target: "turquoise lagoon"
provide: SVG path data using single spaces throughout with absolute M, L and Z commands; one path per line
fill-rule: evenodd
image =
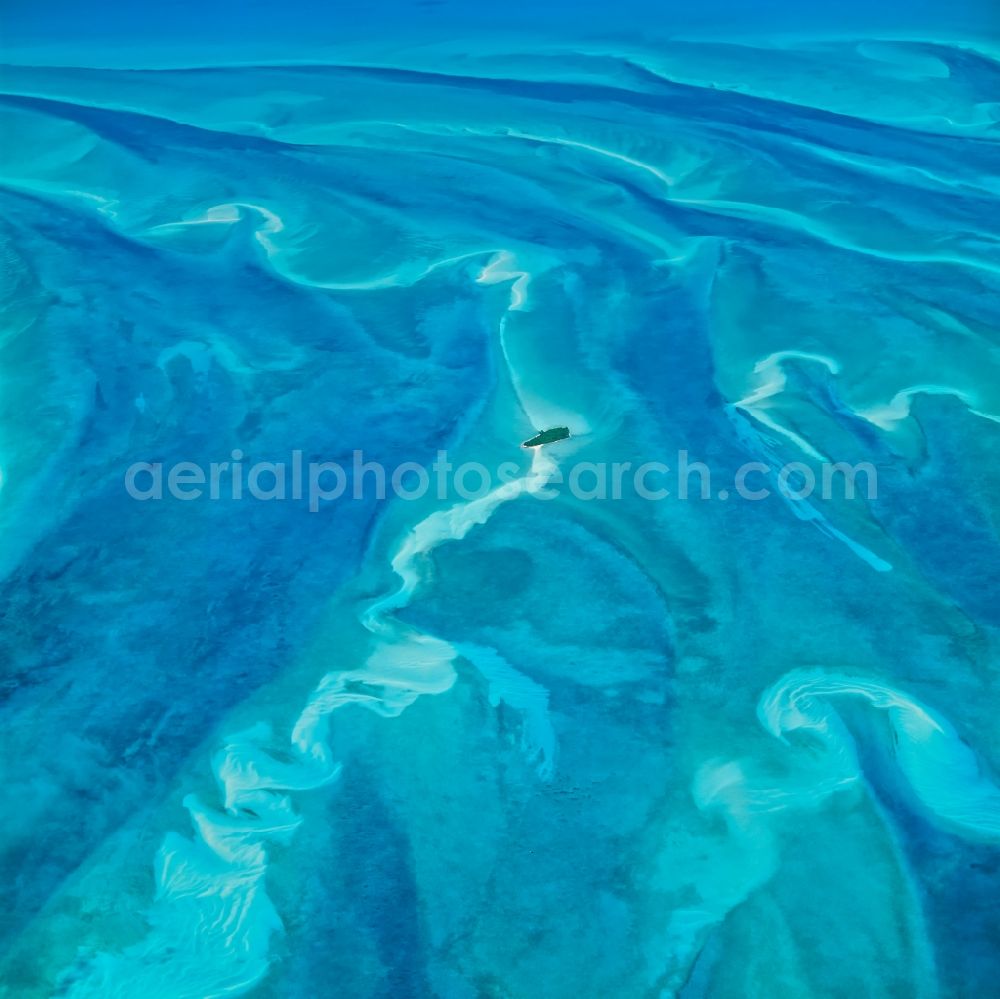
M 261 9 L 227 40 L 223 7 L 203 12 L 210 30 L 184 39 L 194 7 L 104 14 L 104 35 L 68 7 L 48 28 L 15 4 L 0 105 L 6 137 L 0 186 L 5 321 L 0 338 L 0 578 L 4 821 L 0 976 L 6 997 L 267 997 L 995 997 L 1000 979 L 1000 506 L 1000 64 L 988 23 L 919 7 L 906 31 L 851 14 L 849 31 L 763 13 L 754 31 L 732 10 L 712 30 L 649 5 L 626 16 L 551 8 L 488 31 L 482 9 L 386 7 L 384 25 L 368 12 L 302 12 L 276 32 Z M 136 501 L 123 486 L 130 464 L 228 461 L 236 448 L 246 461 L 369 461 L 513 463 L 508 481 L 473 497 L 343 495 L 311 512 L 306 498 Z M 726 483 L 747 461 L 819 475 L 830 462 L 871 463 L 878 495 L 798 500 L 774 492 L 768 500 L 580 496 L 552 485 L 578 463 L 674 461 L 681 449 Z M 568 426 L 570 439 L 528 452 L 519 443 L 550 426 Z

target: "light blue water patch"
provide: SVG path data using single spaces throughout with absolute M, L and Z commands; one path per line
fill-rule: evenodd
M 403 4 L 318 13 L 285 32 L 262 7 L 89 12 L 40 21 L 16 4 L 0 108 L 7 144 L 0 170 L 0 560 L 1 762 L 11 804 L 1 841 L 0 991 L 9 996 L 447 996 L 985 996 L 1000 977 L 998 951 L 997 534 L 1000 442 L 997 61 L 986 10 L 969 1 L 958 10 L 884 10 L 862 30 L 809 10 L 566 9 L 506 12 L 505 31 L 483 32 L 494 10 Z M 291 460 L 342 465 L 342 495 L 319 498 L 287 482 L 265 499 L 233 475 Z M 225 465 L 216 497 L 130 495 L 126 471 Z M 408 462 L 411 485 L 440 454 L 491 474 L 483 489 L 406 492 L 391 472 Z M 837 466 L 833 494 L 782 495 Z M 533 433 L 565 425 L 570 437 L 536 450 L 520 447 Z M 725 14 L 731 37 L 694 37 Z M 842 468 L 864 465 L 852 491 Z

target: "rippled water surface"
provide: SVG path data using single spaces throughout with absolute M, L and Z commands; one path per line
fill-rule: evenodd
M 993 997 L 1000 981 L 1000 727 L 997 722 L 1000 609 L 1000 65 L 990 45 L 870 38 L 589 43 L 496 39 L 341 51 L 265 64 L 158 61 L 155 68 L 12 65 L 3 70 L 0 239 L 6 312 L 0 340 L 0 578 L 4 816 L 0 979 L 10 997 L 648 997 Z M 477 497 L 343 498 L 310 512 L 307 498 L 135 501 L 122 484 L 132 462 L 229 461 L 234 448 L 249 462 L 288 460 L 410 462 L 513 462 L 513 475 Z M 681 449 L 713 471 L 711 499 L 598 498 L 550 491 L 577 463 L 674 461 Z M 775 494 L 759 503 L 717 493 L 747 461 L 818 475 L 833 461 L 876 468 L 877 495 L 794 501 Z M 557 424 L 571 439 L 529 452 L 519 442 Z

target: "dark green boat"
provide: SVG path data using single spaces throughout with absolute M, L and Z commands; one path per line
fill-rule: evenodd
M 530 448 L 539 446 L 568 438 L 570 434 L 568 427 L 555 427 L 538 433 L 533 437 L 523 442 L 521 447 Z

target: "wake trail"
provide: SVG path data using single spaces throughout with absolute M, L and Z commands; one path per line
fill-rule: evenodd
M 62 993 L 72 998 L 218 999 L 243 994 L 263 980 L 269 970 L 271 938 L 283 925 L 265 887 L 270 845 L 288 843 L 302 822 L 291 795 L 324 787 L 337 779 L 341 769 L 327 741 L 331 713 L 349 704 L 358 704 L 387 718 L 399 715 L 420 696 L 445 693 L 456 682 L 455 661 L 464 657 L 488 680 L 490 703 L 504 702 L 524 717 L 522 748 L 542 779 L 552 776 L 556 743 L 548 712 L 548 692 L 507 663 L 494 649 L 469 643 L 456 645 L 406 624 L 395 615 L 412 601 L 423 580 L 426 557 L 440 544 L 464 539 L 471 530 L 486 523 L 502 504 L 543 490 L 557 470 L 556 462 L 537 447 L 528 471 L 481 496 L 431 513 L 407 532 L 390 562 L 399 585 L 365 607 L 359 620 L 373 638 L 373 650 L 360 668 L 327 672 L 312 692 L 292 728 L 290 740 L 279 746 L 269 725 L 262 723 L 228 737 L 211 762 L 221 801 L 209 804 L 193 793 L 182 799 L 194 829 L 191 838 L 172 831 L 165 836 L 154 863 L 156 892 L 144 938 L 119 952 L 83 956 L 61 976 Z M 512 280 L 509 312 L 524 306 L 530 273 L 511 270 L 513 255 L 500 252 L 480 276 L 480 283 Z

